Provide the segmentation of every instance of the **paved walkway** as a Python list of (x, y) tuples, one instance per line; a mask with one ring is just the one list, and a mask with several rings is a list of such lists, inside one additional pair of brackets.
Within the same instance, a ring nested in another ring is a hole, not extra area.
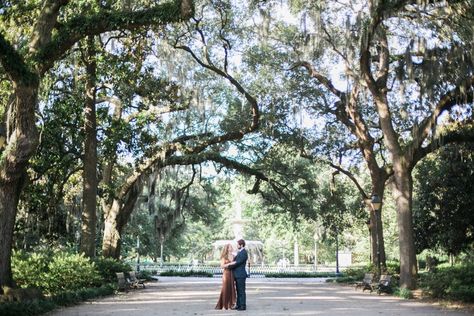
[(313, 315), (361, 315), (365, 316), (384, 315), (424, 315), (428, 316), (445, 315), (473, 315), (467, 311), (443, 309), (437, 306), (412, 300), (404, 300), (396, 297), (366, 292), (357, 291), (352, 287), (326, 283), (316, 279), (247, 279), (247, 311), (214, 310), (220, 290), (220, 278), (194, 278), (160, 277), (159, 282), (148, 283), (146, 289), (140, 289), (94, 301), (87, 302), (80, 305), (55, 311), (48, 315), (55, 316), (74, 316), (78, 315), (103, 316), (128, 316), (132, 315), (147, 316), (173, 316), (206, 315), (221, 316), (234, 315), (269, 316), (292, 315), (296, 316)]

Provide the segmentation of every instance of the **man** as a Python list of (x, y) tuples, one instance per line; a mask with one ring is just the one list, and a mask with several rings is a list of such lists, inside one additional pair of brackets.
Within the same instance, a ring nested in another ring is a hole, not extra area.
[(236, 285), (237, 299), (236, 306), (231, 309), (240, 310), (238, 311), (246, 310), (246, 283), (247, 273), (245, 267), (248, 259), (248, 255), (245, 246), (245, 241), (241, 238), (237, 243), (238, 252), (234, 260), (229, 266), (230, 269), (232, 269)]

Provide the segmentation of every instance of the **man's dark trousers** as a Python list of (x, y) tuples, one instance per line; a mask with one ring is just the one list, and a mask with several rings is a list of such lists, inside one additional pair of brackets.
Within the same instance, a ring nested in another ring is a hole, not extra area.
[(237, 278), (235, 279), (236, 285), (237, 297), (237, 301), (236, 303), (237, 307), (245, 309), (246, 307), (246, 279), (245, 277), (243, 278)]

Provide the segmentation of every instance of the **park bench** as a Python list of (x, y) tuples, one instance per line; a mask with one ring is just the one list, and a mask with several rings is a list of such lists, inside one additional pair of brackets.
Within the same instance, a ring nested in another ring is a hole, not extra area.
[(380, 294), (383, 292), (384, 293), (388, 293), (388, 294), (392, 293), (391, 280), (391, 275), (381, 275), (380, 279), (377, 285), (377, 293)]
[(143, 286), (141, 287), (145, 288), (145, 284), (143, 283), (147, 280), (143, 279), (140, 279), (136, 277), (136, 275), (135, 271), (130, 271), (129, 274), (129, 280), (131, 287), (138, 288), (138, 286)]
[(364, 276), (363, 280), (361, 282), (357, 282), (355, 286), (356, 290), (357, 289), (361, 287), (363, 291), (368, 290), (373, 291), (373, 286), (372, 286), (374, 278), (374, 274), (372, 273), (366, 273)]
[(125, 278), (125, 274), (122, 272), (116, 272), (116, 274), (118, 282), (118, 288), (119, 290), (128, 291), (131, 287), (131, 283)]

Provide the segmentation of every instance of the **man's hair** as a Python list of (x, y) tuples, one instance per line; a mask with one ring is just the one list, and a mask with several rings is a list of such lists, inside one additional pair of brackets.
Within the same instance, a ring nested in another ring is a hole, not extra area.
[(237, 243), (243, 247), (245, 247), (245, 241), (242, 239), (238, 240)]

